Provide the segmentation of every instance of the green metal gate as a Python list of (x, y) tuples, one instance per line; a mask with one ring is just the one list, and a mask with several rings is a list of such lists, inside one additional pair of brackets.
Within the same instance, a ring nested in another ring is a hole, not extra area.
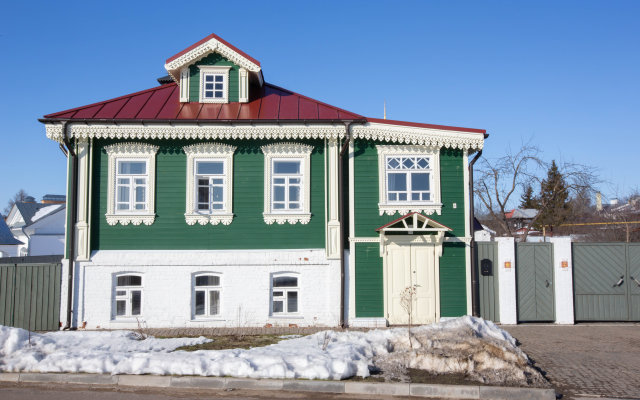
[(518, 321), (523, 322), (555, 321), (553, 270), (553, 249), (551, 243), (517, 243), (516, 248), (517, 303), (517, 309)]
[(573, 253), (575, 321), (640, 321), (640, 244), (616, 243), (574, 243), (572, 249)]
[[(500, 321), (499, 306), (499, 284), (498, 251), (497, 242), (475, 242), (475, 254), (479, 285), (480, 310), (480, 314), (482, 318), (496, 322)], [(484, 262), (485, 270), (481, 270)]]
[(57, 330), (59, 326), (61, 269), (60, 257), (57, 263), (9, 263), (12, 259), (0, 259), (0, 324), (36, 331), (51, 330)]

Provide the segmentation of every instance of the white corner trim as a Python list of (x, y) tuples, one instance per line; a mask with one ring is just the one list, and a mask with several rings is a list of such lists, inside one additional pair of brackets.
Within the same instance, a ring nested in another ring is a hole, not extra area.
[(180, 92), (180, 102), (189, 102), (189, 82), (190, 72), (188, 67), (186, 67), (181, 69), (180, 74), (180, 80), (179, 84)]
[[(440, 178), (440, 152), (439, 148), (421, 145), (377, 145), (378, 157), (379, 197), (379, 201), (378, 206), (380, 215), (386, 214), (391, 215), (398, 213), (402, 215), (412, 212), (417, 212), (429, 215), (436, 214), (441, 216), (442, 205), (441, 201)], [(424, 156), (429, 158), (431, 167), (429, 171), (430, 175), (431, 200), (427, 202), (415, 202), (409, 201), (387, 202), (386, 156), (401, 156), (403, 155)]]
[(244, 68), (239, 68), (239, 102), (244, 103), (249, 102), (249, 88), (248, 71)]
[[(203, 65), (199, 65), (198, 67), (200, 71), (199, 102), (202, 103), (228, 103), (229, 99), (229, 71), (231, 68), (231, 66), (223, 66)], [(223, 98), (204, 98), (205, 86), (206, 83), (204, 77), (207, 73), (212, 73), (219, 74), (223, 76)]]
[[(106, 220), (109, 225), (115, 225), (119, 223), (124, 226), (130, 224), (137, 225), (143, 224), (150, 225), (155, 221), (155, 158), (159, 147), (151, 144), (132, 142), (123, 142), (104, 147), (108, 157), (108, 180), (107, 207)], [(147, 182), (146, 203), (147, 209), (143, 212), (128, 211), (126, 212), (117, 212), (115, 208), (115, 201), (116, 193), (115, 186), (117, 163), (121, 159), (139, 159), (147, 162)]]
[(233, 49), (214, 38), (211, 39), (189, 51), (168, 63), (165, 64), (165, 68), (174, 79), (178, 78), (174, 74), (176, 70), (192, 63), (204, 57), (213, 52), (220, 54), (228, 60), (252, 72), (258, 72), (262, 69), (256, 64)]
[(476, 150), (482, 149), (484, 142), (484, 134), (478, 133), (439, 129), (420, 127), (411, 127), (387, 124), (373, 123), (370, 122), (363, 125), (353, 125), (352, 132), (354, 138), (418, 145), (422, 145), (437, 148), (446, 148)]
[[(197, 223), (201, 225), (211, 224), (216, 225), (220, 224), (229, 225), (232, 221), (234, 216), (232, 208), (233, 202), (233, 155), (237, 147), (219, 143), (200, 143), (182, 147), (187, 157), (187, 163), (185, 216), (185, 220), (188, 225), (193, 225)], [(224, 196), (224, 207), (221, 212), (211, 213), (204, 213), (197, 210), (195, 199), (196, 188), (195, 179), (195, 165), (198, 160), (219, 160), (224, 162), (225, 173)]]
[[(263, 215), (265, 223), (270, 224), (276, 223), (281, 224), (288, 223), (293, 224), (297, 223), (306, 224), (310, 221), (311, 216), (310, 209), (310, 188), (311, 184), (310, 180), (311, 176), (310, 169), (310, 156), (314, 146), (297, 143), (283, 142), (262, 146), (261, 149), (264, 155), (264, 210)], [(297, 159), (301, 161), (303, 174), (302, 181), (302, 209), (295, 212), (275, 212), (271, 209), (272, 197), (272, 169), (273, 159), (279, 159), (286, 158)]]

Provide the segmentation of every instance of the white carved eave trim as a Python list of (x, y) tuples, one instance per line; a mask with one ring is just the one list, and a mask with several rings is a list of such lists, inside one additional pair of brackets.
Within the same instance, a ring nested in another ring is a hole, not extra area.
[(364, 125), (354, 125), (352, 129), (353, 137), (361, 139), (417, 145), (422, 145), (435, 148), (444, 148), (475, 150), (479, 150), (483, 148), (485, 134), (427, 128), (411, 127), (394, 125), (375, 123), (368, 123)]
[(419, 205), (401, 204), (379, 204), (379, 214), (382, 215), (384, 214), (391, 215), (398, 213), (401, 215), (405, 215), (409, 213), (414, 212), (422, 213), (426, 215), (430, 215), (434, 214), (441, 215), (442, 204)]
[[(339, 139), (344, 137), (345, 131), (344, 126), (328, 124), (306, 125), (301, 123), (282, 125), (275, 124), (255, 125), (216, 125), (182, 124), (174, 126), (169, 124), (154, 124), (150, 125), (134, 124), (91, 124), (73, 125), (69, 127), (71, 137), (79, 140), (96, 139), (124, 139), (128, 140), (139, 139), (180, 139), (203, 140), (234, 140), (239, 139), (254, 140), (258, 139), (283, 140), (324, 139)], [(49, 139), (62, 143), (62, 124), (48, 124), (46, 126), (46, 134)]]
[[(307, 125), (302, 123), (282, 125), (275, 124), (255, 125), (221, 125), (187, 124), (174, 125), (168, 124), (107, 124), (101, 123), (75, 124), (69, 127), (70, 137), (82, 140), (91, 139), (191, 139), (195, 140), (246, 139), (298, 140), (303, 139), (342, 139), (345, 135), (344, 125), (330, 124)], [(403, 127), (384, 124), (367, 123), (366, 125), (353, 125), (352, 130), (353, 138), (403, 144), (422, 145), (435, 148), (444, 148), (479, 150), (483, 148), (484, 134), (423, 128)], [(53, 123), (45, 124), (46, 134), (49, 139), (62, 143), (62, 125)]]
[(220, 224), (226, 225), (230, 225), (233, 220), (234, 214), (199, 214), (196, 213), (192, 214), (185, 214), (185, 220), (188, 225), (194, 225), (197, 223), (201, 225), (205, 225), (210, 224), (214, 226)]
[(149, 144), (145, 143), (129, 142), (124, 142), (115, 144), (104, 147), (109, 156), (114, 156), (125, 155), (128, 157), (140, 157), (152, 155), (156, 154), (159, 148), (159, 146)]
[(285, 155), (306, 155), (310, 154), (313, 150), (313, 146), (299, 143), (292, 143), (287, 142), (283, 143), (278, 143), (267, 145), (261, 147), (262, 152), (266, 155), (284, 156)]
[(238, 147), (230, 145), (219, 143), (200, 143), (196, 144), (190, 145), (183, 147), (185, 154), (195, 156), (227, 155), (233, 154)]
[(252, 72), (258, 72), (261, 70), (260, 66), (251, 61), (233, 49), (214, 38), (211, 39), (164, 65), (166, 69), (176, 81), (179, 77), (174, 75), (175, 71), (186, 65), (188, 65), (203, 58), (213, 52), (216, 52), (235, 64)]
[(122, 225), (127, 225), (131, 224), (137, 226), (142, 224), (147, 225), (151, 225), (155, 221), (156, 215), (154, 214), (106, 214), (106, 219), (108, 224), (113, 226), (119, 223)]
[(287, 223), (294, 224), (298, 223), (305, 224), (309, 223), (311, 218), (311, 213), (291, 214), (281, 214), (267, 213), (263, 213), (264, 220), (266, 224), (271, 224), (276, 223), (280, 225)]

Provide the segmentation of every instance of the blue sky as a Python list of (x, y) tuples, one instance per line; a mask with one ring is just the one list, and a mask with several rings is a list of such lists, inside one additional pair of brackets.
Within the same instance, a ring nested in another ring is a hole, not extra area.
[(529, 141), (542, 149), (544, 158), (582, 163), (597, 169), (605, 198), (623, 196), (640, 187), (639, 149), (640, 133), (640, 1), (591, 2), (433, 1), (408, 2), (346, 1), (187, 2), (30, 2), (5, 3), (0, 18), (0, 53), (5, 75), (0, 97), (0, 138), (2, 177), (0, 188), (0, 211), (12, 195), (22, 188), (39, 199), (46, 193), (62, 194), (65, 190), (65, 158), (55, 142), (46, 139), (44, 128), (36, 119), (47, 114), (153, 87), (158, 77), (165, 75), (164, 60), (212, 32), (216, 33), (261, 62), (266, 81), (369, 117), (382, 117), (383, 101), (387, 101), (387, 118), (486, 129), (490, 135), (483, 155), (492, 158)]

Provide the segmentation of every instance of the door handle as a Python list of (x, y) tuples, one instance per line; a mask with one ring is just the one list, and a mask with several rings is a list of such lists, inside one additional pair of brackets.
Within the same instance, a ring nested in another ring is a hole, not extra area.
[(547, 280), (545, 280), (545, 286), (548, 288), (550, 286), (550, 282)]
[(617, 287), (621, 286), (624, 281), (624, 276), (619, 277), (621, 278), (611, 287)]
[(633, 277), (631, 276), (630, 275), (630, 279), (634, 281), (638, 286), (639, 288), (640, 286), (640, 281), (639, 281)]

